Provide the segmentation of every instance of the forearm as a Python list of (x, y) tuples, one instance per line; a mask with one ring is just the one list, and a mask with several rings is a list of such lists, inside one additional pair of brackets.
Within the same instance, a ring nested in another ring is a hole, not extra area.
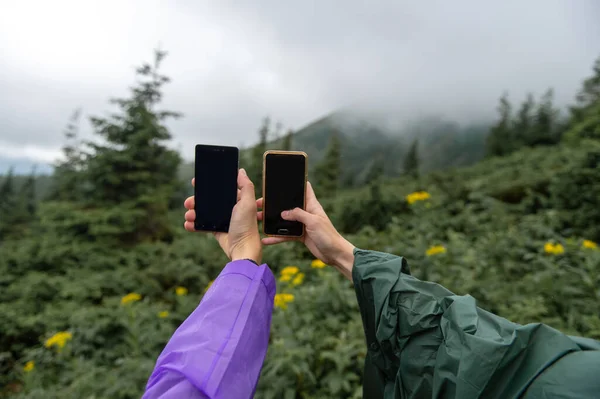
[[(213, 283), (200, 304), (176, 331), (159, 357), (154, 371), (149, 380), (144, 398), (181, 397), (184, 392), (189, 396), (184, 397), (207, 398), (222, 397), (251, 398), (253, 394), (267, 350), (275, 289), (275, 279), (266, 265), (258, 267), (250, 262), (241, 260), (229, 263)], [(240, 364), (244, 367), (246, 378), (239, 382), (235, 375), (239, 370)]]
[(334, 257), (334, 261), (332, 265), (345, 277), (352, 282), (352, 274), (354, 262), (354, 254), (355, 246), (348, 241), (340, 235), (337, 245), (336, 256)]

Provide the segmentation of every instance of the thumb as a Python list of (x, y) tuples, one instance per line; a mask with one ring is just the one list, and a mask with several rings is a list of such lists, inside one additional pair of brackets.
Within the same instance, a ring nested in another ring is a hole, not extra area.
[(238, 173), (238, 180), (237, 182), (240, 189), (240, 200), (245, 201), (250, 201), (255, 202), (255, 193), (254, 186), (252, 182), (247, 175), (245, 169), (241, 168)]
[(298, 221), (306, 225), (310, 222), (313, 217), (313, 215), (300, 208), (296, 208), (292, 210), (283, 211), (281, 215), (284, 220), (293, 221)]

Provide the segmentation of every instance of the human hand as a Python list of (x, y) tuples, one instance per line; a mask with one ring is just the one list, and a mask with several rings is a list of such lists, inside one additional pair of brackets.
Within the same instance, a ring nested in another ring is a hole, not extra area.
[[(257, 212), (257, 204), (254, 186), (243, 168), (238, 171), (238, 197), (237, 202), (233, 209), (228, 233), (219, 232), (213, 233), (218, 241), (225, 254), (233, 261), (243, 259), (251, 259), (260, 265), (262, 258), (262, 248), (257, 221), (259, 217), (262, 217), (262, 212)], [(194, 223), (196, 217), (194, 197), (192, 196), (185, 200), (184, 205), (186, 209), (184, 226), (187, 231), (195, 232)], [(192, 179), (192, 185), (195, 185), (195, 179)], [(202, 193), (202, 195), (211, 195), (208, 193)]]
[[(305, 233), (303, 237), (299, 238), (267, 237), (262, 239), (263, 244), (268, 245), (272, 245), (288, 241), (299, 241), (303, 242), (313, 255), (327, 264), (333, 266), (347, 278), (352, 281), (352, 269), (354, 261), (354, 256), (353, 252), (355, 247), (340, 234), (335, 228), (317, 199), (310, 182), (307, 182), (306, 199), (306, 210), (296, 208), (282, 213), (282, 219), (290, 221), (299, 221), (305, 225)], [(257, 201), (257, 207), (262, 208), (263, 202), (262, 198)]]

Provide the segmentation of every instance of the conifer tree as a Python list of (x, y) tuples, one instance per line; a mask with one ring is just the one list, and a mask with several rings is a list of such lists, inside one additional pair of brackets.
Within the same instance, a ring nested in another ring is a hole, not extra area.
[(53, 182), (51, 191), (48, 196), (50, 200), (74, 201), (83, 199), (83, 192), (84, 185), (85, 154), (83, 150), (83, 144), (78, 138), (81, 114), (81, 109), (77, 109), (73, 113), (68, 123), (64, 132), (66, 143), (62, 150), (64, 159), (58, 162), (54, 166), (54, 172), (52, 178)]
[(366, 183), (371, 184), (375, 184), (380, 182), (384, 175), (384, 171), (385, 167), (384, 163), (385, 161), (383, 154), (378, 154), (374, 159), (370, 167), (366, 176)]
[(1, 186), (0, 187), (0, 206), (5, 206), (10, 203), (14, 201), (15, 190), (14, 181), (14, 169), (12, 166), (8, 171), (7, 175), (4, 178)]
[(600, 139), (600, 56), (595, 62), (593, 69), (593, 75), (584, 80), (582, 87), (576, 98), (576, 105), (570, 108), (571, 117), (567, 126), (567, 131), (565, 134), (565, 138), (570, 141), (579, 140), (583, 138), (587, 138)]
[(258, 130), (259, 142), (252, 148), (251, 165), (251, 169), (249, 175), (253, 183), (254, 183), (257, 195), (261, 195), (262, 187), (263, 159), (264, 153), (267, 149), (267, 146), (270, 135), (270, 126), (271, 122), (268, 116), (263, 119), (259, 132)]
[(510, 142), (513, 138), (512, 119), (512, 107), (508, 99), (508, 94), (504, 93), (502, 97), (500, 98), (497, 110), (499, 114), (499, 120), (491, 128), (486, 141), (486, 156), (501, 156), (507, 154), (511, 151), (511, 147)]
[(8, 233), (12, 224), (15, 211), (17, 207), (17, 198), (14, 177), (14, 169), (11, 167), (0, 185), (0, 239), (3, 239)]
[(419, 167), (418, 144), (419, 143), (418, 138), (413, 141), (404, 161), (404, 173), (415, 178), (419, 176)]
[(526, 99), (522, 104), (516, 116), (516, 118), (513, 124), (512, 135), (510, 135), (509, 146), (509, 152), (515, 151), (523, 146), (528, 144), (528, 139), (533, 135), (535, 102), (533, 95), (528, 92)]
[(553, 89), (549, 89), (542, 97), (535, 111), (534, 124), (527, 139), (527, 145), (531, 146), (546, 145), (552, 145), (559, 141), (559, 132), (557, 128), (557, 121), (559, 113), (559, 110), (554, 108), (553, 103)]
[(170, 237), (171, 227), (167, 217), (169, 202), (177, 183), (177, 172), (181, 161), (178, 152), (165, 146), (172, 136), (164, 124), (167, 119), (181, 117), (175, 112), (156, 109), (161, 101), (163, 86), (171, 80), (160, 73), (160, 66), (166, 55), (165, 51), (156, 50), (153, 63), (146, 63), (137, 69), (138, 83), (133, 86), (129, 97), (111, 100), (120, 109), (118, 113), (105, 118), (97, 117), (90, 118), (96, 133), (103, 138), (101, 143), (88, 142), (93, 154), (87, 157), (85, 178), (88, 184), (84, 199), (90, 206), (107, 209), (102, 220), (109, 221), (106, 227), (108, 232), (120, 235), (122, 240), (133, 243), (141, 241)]
[(341, 142), (338, 131), (334, 131), (331, 135), (328, 146), (323, 159), (317, 166), (315, 170), (315, 178), (320, 194), (325, 197), (329, 196), (330, 197), (335, 195), (339, 187), (341, 171)]

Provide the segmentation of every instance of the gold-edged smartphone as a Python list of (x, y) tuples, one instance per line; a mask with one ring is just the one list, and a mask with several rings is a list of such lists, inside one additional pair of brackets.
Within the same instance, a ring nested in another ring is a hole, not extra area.
[(305, 152), (297, 151), (285, 151), (269, 150), (264, 153), (263, 160), (263, 233), (268, 236), (289, 237), (303, 237), (305, 228), (303, 223), (295, 221), (286, 221), (280, 216), (283, 211), (298, 208), (305, 209), (306, 197), (306, 186), (308, 171), (308, 157)]

